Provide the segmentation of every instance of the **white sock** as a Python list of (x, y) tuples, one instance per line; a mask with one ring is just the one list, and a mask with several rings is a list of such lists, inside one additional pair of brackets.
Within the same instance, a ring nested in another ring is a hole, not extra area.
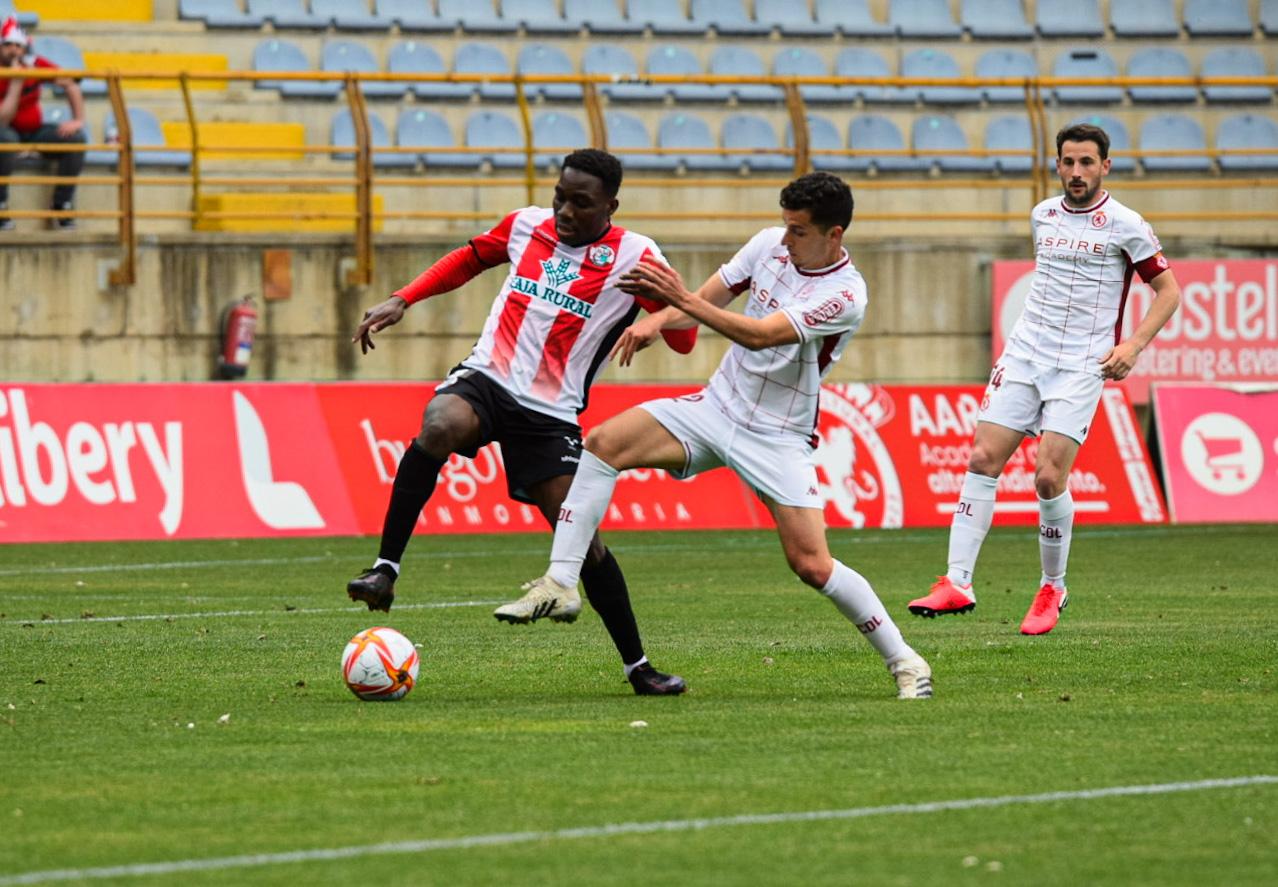
[(390, 566), (394, 571), (397, 578), (400, 572), (400, 563), (387, 560), (379, 557), (375, 561), (373, 568), (374, 569), (379, 566), (384, 564)]
[(1074, 506), (1071, 493), (1067, 490), (1058, 497), (1051, 499), (1039, 499), (1040, 521), (1040, 551), (1042, 570), (1041, 584), (1051, 584), (1058, 589), (1065, 589), (1065, 576), (1071, 540), (1074, 515)]
[(957, 586), (970, 586), (980, 549), (992, 523), (998, 479), (971, 472), (966, 472), (957, 508), (952, 520), (949, 541), (947, 577)]
[(577, 587), (582, 566), (592, 540), (605, 514), (611, 499), (619, 472), (587, 451), (583, 450), (576, 475), (561, 508), (554, 535), (548, 576), (563, 587), (573, 589)]
[(645, 664), (649, 661), (645, 655), (639, 660), (630, 664), (624, 664), (624, 672), (626, 677), (628, 678), (634, 670)]
[(871, 586), (865, 578), (836, 559), (832, 573), (821, 593), (830, 599), (843, 615), (852, 622), (878, 652), (887, 663), (891, 664), (914, 655), (914, 651), (905, 643), (900, 632)]

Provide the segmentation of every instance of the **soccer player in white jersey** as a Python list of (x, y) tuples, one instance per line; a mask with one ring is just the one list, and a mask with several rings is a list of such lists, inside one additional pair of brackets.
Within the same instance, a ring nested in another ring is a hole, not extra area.
[[(924, 617), (967, 612), (975, 607), (972, 576), (980, 548), (992, 522), (998, 477), (1027, 434), (1040, 435), (1036, 461), (1036, 487), (1039, 503), (1039, 540), (1042, 572), (1038, 591), (1019, 629), (1023, 635), (1041, 635), (1053, 630), (1069, 599), (1065, 579), (1075, 511), (1067, 483), (1077, 452), (1087, 436), (1106, 379), (1121, 380), (1129, 374), (1139, 354), (1177, 310), (1181, 292), (1149, 224), (1101, 188), (1110, 168), (1108, 135), (1095, 125), (1075, 124), (1057, 133), (1057, 169), (1065, 193), (1036, 205), (1031, 214), (1037, 264), (1026, 306), (994, 367), (979, 412), (970, 461), (951, 526), (947, 574), (938, 578), (927, 596), (908, 603), (910, 612)], [(1119, 341), (1126, 295), (1134, 272), (1156, 292), (1149, 310), (1129, 338)]]
[[(830, 599), (880, 653), (896, 681), (900, 698), (924, 698), (932, 696), (931, 669), (907, 644), (866, 579), (831, 556), (826, 537), (814, 458), (820, 384), (862, 322), (867, 302), (866, 286), (841, 243), (852, 218), (853, 200), (847, 184), (829, 173), (813, 173), (794, 180), (781, 192), (782, 226), (762, 230), (694, 294), (687, 292), (679, 275), (664, 265), (642, 262), (622, 280), (623, 290), (666, 301), (670, 307), (636, 324), (617, 345), (623, 366), (636, 349), (653, 341), (659, 329), (705, 324), (734, 342), (707, 386), (696, 394), (647, 402), (605, 422), (589, 433), (580, 465), (558, 519), (548, 573), (527, 585), (530, 594), (546, 600), (574, 595), (584, 557), (609, 504), (619, 471), (642, 467), (663, 468), (682, 478), (725, 465), (759, 493), (773, 516), (789, 566), (805, 582)], [(747, 301), (741, 314), (723, 308), (743, 292)]]
[[(387, 300), (367, 311), (354, 336), (365, 354), (374, 346), (372, 335), (400, 321), (410, 304), (457, 288), (486, 269), (508, 262), (512, 265), (474, 350), (437, 388), (425, 410), (420, 431), (398, 465), (375, 565), (347, 583), (348, 595), (375, 610), (390, 611), (402, 557), (418, 517), (433, 492), (440, 471), (453, 452), (473, 458), (479, 448), (492, 441), (500, 443), (511, 498), (535, 505), (553, 527), (581, 452), (581, 430), (576, 417), (585, 407), (589, 388), (624, 331), (632, 324), (641, 306), (658, 313), (665, 306), (630, 295), (618, 286), (622, 275), (642, 260), (665, 261), (653, 240), (612, 224), (623, 173), (620, 161), (603, 150), (583, 149), (565, 157), (551, 210), (533, 206), (510, 213), (498, 226), (442, 258)], [(624, 662), (646, 661), (623, 575), (613, 556), (596, 536), (591, 540), (582, 579), (590, 604), (599, 613)], [(582, 606), (575, 591), (542, 608), (503, 608), (496, 616), (512, 623), (547, 616), (558, 621), (574, 621)], [(635, 692), (642, 696), (683, 692), (683, 680), (646, 666), (628, 674)], [(662, 333), (673, 350), (686, 354), (695, 343), (695, 330)]]

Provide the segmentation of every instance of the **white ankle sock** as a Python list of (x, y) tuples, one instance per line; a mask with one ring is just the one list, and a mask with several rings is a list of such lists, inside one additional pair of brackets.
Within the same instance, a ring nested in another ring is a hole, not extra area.
[(1067, 490), (1058, 497), (1046, 500), (1039, 498), (1040, 522), (1040, 553), (1042, 569), (1041, 585), (1050, 583), (1060, 590), (1065, 588), (1065, 576), (1071, 540), (1074, 515), (1074, 506), (1071, 493)]
[(891, 664), (913, 655), (914, 651), (904, 642), (900, 632), (867, 580), (862, 576), (836, 559), (832, 573), (821, 593), (830, 599), (843, 615), (851, 621), (887, 663)]
[(613, 493), (619, 472), (587, 451), (583, 450), (576, 475), (561, 508), (554, 535), (548, 576), (565, 588), (577, 588), (583, 562), (592, 540), (605, 514)]
[(649, 661), (645, 655), (637, 661), (633, 663), (623, 665), (625, 676), (628, 678), (634, 670), (645, 664)]
[(374, 569), (379, 566), (384, 564), (390, 566), (394, 571), (398, 578), (400, 571), (400, 563), (391, 561), (379, 557), (375, 561), (373, 568)]
[(952, 520), (949, 544), (947, 577), (956, 585), (970, 586), (976, 562), (982, 545), (992, 523), (997, 485), (997, 478), (966, 472), (957, 508)]

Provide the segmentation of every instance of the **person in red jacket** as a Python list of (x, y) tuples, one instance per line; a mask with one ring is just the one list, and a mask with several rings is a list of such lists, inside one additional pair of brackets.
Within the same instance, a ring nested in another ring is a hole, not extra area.
[[(58, 78), (54, 82), (64, 90), (72, 113), (72, 119), (46, 124), (40, 105), (41, 86), (47, 81), (37, 79), (0, 78), (0, 144), (33, 143), (41, 144), (60, 143), (86, 143), (84, 100), (78, 84), (72, 78)], [(9, 16), (0, 25), (0, 65), (6, 68), (56, 69), (57, 65), (40, 56), (30, 54), (28, 36), (19, 26), (15, 17)], [(57, 162), (57, 176), (71, 178), (80, 175), (86, 155), (81, 150), (45, 154)], [(73, 208), (76, 184), (64, 183), (54, 187), (52, 205), (53, 210), (69, 211)], [(14, 229), (14, 222), (4, 214), (8, 201), (8, 184), (0, 184), (0, 231)], [(0, 177), (12, 175), (17, 154), (11, 151), (0, 152)], [(64, 217), (51, 220), (54, 229), (67, 230), (76, 227), (74, 218)]]

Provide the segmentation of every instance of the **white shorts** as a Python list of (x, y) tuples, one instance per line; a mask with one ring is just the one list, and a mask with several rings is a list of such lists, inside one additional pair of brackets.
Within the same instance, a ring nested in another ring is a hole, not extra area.
[(762, 433), (749, 430), (727, 417), (704, 391), (695, 394), (649, 401), (640, 405), (683, 445), (686, 456), (684, 468), (672, 473), (682, 479), (722, 466), (730, 468), (759, 495), (782, 505), (807, 508), (823, 508), (811, 447), (807, 441), (795, 435), (783, 433)]
[(1081, 445), (1086, 439), (1102, 393), (1103, 381), (1100, 375), (1042, 367), (1005, 354), (997, 362), (991, 374), (977, 419), (1036, 436), (1042, 431), (1051, 431), (1073, 439)]

